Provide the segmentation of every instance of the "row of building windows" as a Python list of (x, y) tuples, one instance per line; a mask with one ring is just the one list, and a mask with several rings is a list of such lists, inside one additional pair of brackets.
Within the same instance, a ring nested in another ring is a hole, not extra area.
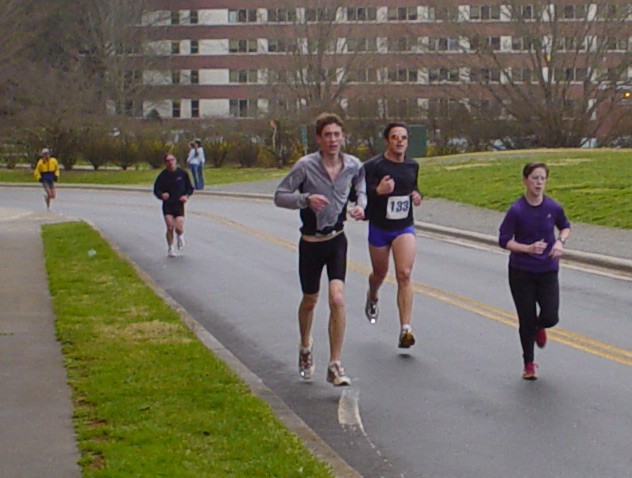
[[(190, 118), (200, 118), (200, 100), (194, 99), (189, 101), (190, 107)], [(182, 118), (182, 102), (175, 100), (172, 103), (172, 109), (171, 114), (172, 118)]]
[[(286, 99), (264, 99), (242, 98), (233, 99), (221, 98), (219, 99), (191, 99), (158, 101), (125, 101), (119, 104), (109, 106), (122, 114), (139, 118), (156, 113), (164, 117), (179, 119), (214, 117), (218, 112), (213, 109), (218, 107), (230, 117), (251, 119), (264, 116), (272, 112), (284, 111), (294, 115), (306, 101), (290, 101)], [(484, 98), (472, 99), (440, 98), (407, 98), (387, 99), (363, 98), (343, 99), (339, 104), (350, 118), (374, 117), (378, 114), (386, 117), (415, 118), (422, 119), (448, 117), (461, 113), (493, 115), (499, 118), (509, 118), (507, 111), (508, 105)], [(563, 118), (572, 119), (583, 107), (581, 101), (568, 99), (561, 106)]]
[[(393, 116), (405, 117), (416, 116), (429, 109), (438, 111), (442, 114), (446, 114), (462, 103), (455, 100), (433, 99), (428, 100), (428, 109), (420, 108), (416, 99), (398, 99), (382, 102)], [(266, 112), (268, 108), (264, 109), (260, 108), (258, 99), (229, 99), (229, 116), (237, 118), (254, 118)], [(379, 105), (377, 100), (372, 101), (361, 100), (348, 102), (347, 109), (352, 109), (371, 111), (378, 111)], [(279, 99), (273, 106), (277, 110), (296, 111), (299, 107), (298, 102), (294, 103)], [(182, 102), (174, 99), (171, 103), (171, 118), (183, 118)], [(200, 118), (200, 100), (189, 100), (191, 118)], [(138, 114), (138, 110), (133, 109), (133, 102), (126, 102), (125, 114)]]
[(185, 72), (178, 70), (173, 70), (171, 76), (172, 84), (179, 84), (183, 83), (194, 84), (200, 84), (199, 74), (199, 70), (186, 70), (187, 75), (182, 74)]
[[(451, 115), (459, 111), (477, 111), (481, 113), (498, 112), (499, 117), (507, 116), (503, 106), (486, 99), (455, 99), (454, 98), (410, 98), (388, 99), (363, 98), (342, 100), (341, 106), (347, 111), (348, 117), (361, 116), (367, 112), (374, 114), (381, 111), (388, 116), (406, 118), (416, 117), (421, 118), (430, 115), (441, 117)], [(293, 112), (298, 111), (301, 101), (291, 102), (284, 100), (265, 100), (265, 107), (262, 107), (258, 99), (246, 98), (240, 99), (228, 99), (228, 113), (230, 117), (241, 118), (255, 118), (266, 113), (272, 109), (276, 111), (283, 110)], [(188, 117), (193, 118), (201, 118), (200, 99), (194, 99), (184, 102), (190, 109), (187, 115), (183, 109), (183, 102), (178, 100), (171, 101), (171, 118), (178, 118)], [(568, 118), (572, 118), (574, 113), (581, 107), (581, 103), (576, 100), (569, 99), (564, 102), (563, 108)], [(129, 115), (142, 115), (142, 105), (126, 102), (124, 112)]]
[[(539, 77), (545, 77), (549, 75), (536, 75), (532, 68), (518, 67), (507, 68), (504, 73), (498, 68), (474, 68), (442, 67), (423, 69), (398, 67), (380, 68), (358, 68), (349, 70), (343, 78), (343, 70), (334, 68), (316, 70), (308, 67), (304, 78), (297, 78), (294, 73), (286, 69), (281, 70), (229, 69), (228, 84), (295, 84), (303, 80), (311, 83), (328, 81), (334, 85), (343, 81), (353, 83), (395, 83), (418, 84), (465, 83), (500, 83), (503, 76), (503, 81), (517, 83), (536, 83)], [(621, 69), (613, 68), (599, 69), (591, 75), (589, 69), (584, 67), (553, 68), (553, 80), (557, 82), (582, 82), (591, 78), (599, 78), (599, 81), (622, 81), (628, 76)], [(171, 84), (200, 84), (200, 70), (173, 70), (171, 74)], [(137, 83), (141, 77), (138, 69), (124, 77), (130, 86), (132, 76)]]
[[(495, 51), (511, 51), (518, 52), (544, 50), (541, 39), (536, 40), (532, 38), (516, 36), (506, 37), (508, 41), (503, 44), (503, 36), (490, 36), (488, 37), (473, 37), (468, 39), (456, 37), (413, 38), (409, 37), (383, 38), (384, 49), (378, 46), (378, 38), (344, 38), (330, 40), (326, 52), (331, 53), (382, 53), (397, 52), (402, 53), (445, 52), (452, 53), (478, 51), (484, 49)], [(304, 52), (318, 52), (315, 42), (273, 38), (268, 38), (266, 44), (260, 44), (259, 39), (228, 39), (228, 50), (229, 54), (286, 53), (294, 53), (300, 51), (302, 43)], [(630, 52), (630, 40), (627, 36), (611, 37), (600, 39), (579, 38), (575, 36), (561, 36), (553, 41), (555, 51), (568, 52), (599, 50), (611, 52)], [(187, 54), (196, 55), (200, 53), (200, 40), (190, 40)], [(183, 54), (182, 41), (171, 41), (171, 55)], [(260, 51), (262, 47), (268, 48), (265, 52)], [(546, 49), (551, 50), (549, 44)]]
[[(505, 5), (492, 4), (486, 5), (436, 6), (421, 7), (413, 6), (397, 6), (381, 7), (369, 6), (306, 8), (270, 8), (228, 9), (228, 23), (236, 24), (249, 23), (287, 23), (304, 22), (311, 23), (322, 22), (326, 23), (339, 22), (401, 22), (454, 20), (463, 21), (510, 21), (543, 19), (548, 20), (584, 20), (588, 18), (601, 19), (615, 19), (627, 17), (631, 11), (628, 5), (583, 3), (566, 5), (549, 4)], [(194, 25), (200, 24), (199, 10), (180, 11), (175, 10), (170, 12), (170, 24), (175, 25), (185, 24)]]

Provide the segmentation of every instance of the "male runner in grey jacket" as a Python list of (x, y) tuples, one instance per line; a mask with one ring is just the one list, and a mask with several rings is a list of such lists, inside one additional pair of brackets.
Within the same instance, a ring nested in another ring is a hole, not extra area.
[(340, 152), (344, 137), (342, 120), (335, 114), (323, 113), (316, 120), (316, 140), (319, 146), (319, 151), (300, 158), (276, 189), (274, 201), (277, 206), (300, 210), (302, 236), (299, 243), (299, 273), (303, 296), (298, 312), (300, 334), (299, 371), (302, 378), (311, 379), (314, 369), (311, 329), (314, 309), (318, 299), (322, 269), (327, 265), (330, 313), (329, 324), (330, 356), (326, 380), (336, 386), (351, 385), (340, 362), (340, 358), (346, 321), (344, 303), (344, 283), (346, 272), (347, 239), (343, 231), (349, 193), (353, 184), (357, 195), (357, 202), (350, 212), (351, 217), (357, 220), (363, 219), (366, 205), (366, 191), (362, 164), (358, 158)]

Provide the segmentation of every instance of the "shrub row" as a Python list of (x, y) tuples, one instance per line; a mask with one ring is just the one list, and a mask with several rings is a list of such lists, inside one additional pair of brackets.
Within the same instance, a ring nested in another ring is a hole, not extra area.
[[(11, 169), (20, 163), (34, 166), (39, 158), (39, 152), (42, 147), (50, 147), (52, 156), (56, 157), (66, 170), (70, 170), (80, 161), (90, 163), (95, 170), (105, 166), (115, 166), (125, 170), (129, 168), (148, 165), (152, 168), (162, 168), (165, 153), (173, 153), (183, 164), (188, 154), (189, 143), (193, 137), (188, 134), (186, 139), (167, 139), (158, 135), (144, 134), (126, 134), (98, 131), (89, 131), (76, 138), (71, 147), (57, 143), (54, 147), (47, 142), (37, 142), (40, 144), (28, 144), (14, 143), (7, 141), (0, 146), (0, 163)], [(299, 144), (290, 144), (276, 149), (272, 148), (260, 138), (243, 134), (227, 138), (221, 138), (210, 136), (201, 138), (208, 166), (219, 167), (229, 164), (237, 164), (243, 167), (282, 167), (298, 159), (303, 154)]]
[[(265, 124), (247, 123), (199, 126), (191, 125), (189, 130), (178, 130), (160, 125), (153, 125), (145, 123), (128, 124), (128, 127), (114, 128), (103, 126), (57, 129), (41, 128), (36, 131), (25, 131), (9, 132), (10, 138), (0, 139), (0, 163), (11, 169), (18, 163), (26, 163), (34, 166), (38, 159), (41, 148), (48, 147), (66, 170), (71, 170), (79, 161), (90, 163), (95, 170), (105, 166), (114, 166), (123, 169), (146, 166), (153, 168), (162, 168), (165, 153), (174, 153), (183, 165), (189, 152), (189, 143), (195, 138), (201, 138), (208, 167), (220, 167), (227, 164), (238, 165), (242, 167), (283, 167), (292, 163), (305, 153), (300, 138), (300, 125), (288, 120), (282, 128), (277, 122), (274, 129)], [(347, 126), (348, 134), (344, 150), (364, 160), (377, 154), (377, 143), (382, 141), (373, 133), (376, 129), (375, 125), (357, 125), (351, 124)], [(313, 131), (309, 128), (307, 149), (312, 152), (317, 147), (313, 139)]]

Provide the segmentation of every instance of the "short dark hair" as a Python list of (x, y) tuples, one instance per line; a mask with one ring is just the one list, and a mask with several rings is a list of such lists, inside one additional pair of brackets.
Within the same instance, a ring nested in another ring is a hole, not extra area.
[(526, 164), (525, 163), (522, 174), (523, 174), (523, 178), (528, 178), (532, 171), (538, 168), (544, 168), (546, 172), (546, 177), (548, 178), (549, 173), (549, 169), (547, 165), (545, 163), (541, 162), (530, 162)]
[(409, 134), (409, 128), (407, 124), (403, 122), (390, 122), (385, 128), (383, 132), (383, 137), (388, 140), (389, 138), (390, 132), (393, 128), (397, 127), (401, 127), (405, 129), (406, 129), (407, 134)]
[(163, 158), (163, 162), (168, 160), (171, 157), (175, 160), (177, 161), (177, 158), (171, 153), (167, 153)]
[(338, 124), (342, 129), (344, 125), (342, 120), (337, 114), (325, 112), (320, 114), (316, 119), (316, 135), (320, 136), (325, 126), (332, 124)]

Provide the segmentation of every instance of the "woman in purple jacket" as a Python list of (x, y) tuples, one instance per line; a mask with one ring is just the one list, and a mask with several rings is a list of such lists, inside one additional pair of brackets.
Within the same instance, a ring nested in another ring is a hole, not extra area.
[[(519, 332), (524, 362), (523, 379), (535, 381), (534, 342), (541, 348), (545, 346), (547, 337), (545, 329), (554, 326), (558, 323), (559, 297), (559, 285), (558, 281), (559, 259), (563, 253), (563, 248), (570, 234), (570, 225), (560, 204), (543, 194), (549, 172), (547, 165), (540, 162), (530, 162), (524, 166), (522, 179), (525, 186), (525, 194), (513, 202), (506, 214), (499, 230), (499, 245), (510, 251), (509, 266), (509, 283), (519, 320)], [(555, 238), (555, 228), (560, 232)]]

